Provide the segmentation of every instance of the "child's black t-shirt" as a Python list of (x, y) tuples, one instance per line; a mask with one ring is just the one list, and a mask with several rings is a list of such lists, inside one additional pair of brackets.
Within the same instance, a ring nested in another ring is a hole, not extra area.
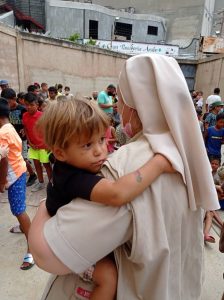
[(55, 215), (58, 209), (62, 206), (66, 205), (72, 200), (78, 197), (88, 200), (90, 200), (90, 196), (93, 188), (103, 177), (87, 171), (82, 169), (77, 168), (65, 163), (56, 160), (54, 165), (53, 170), (52, 182), (49, 182), (47, 188), (47, 196), (46, 205), (48, 212), (51, 216)]
[(22, 121), (22, 117), (25, 112), (26, 112), (26, 108), (21, 105), (18, 104), (15, 109), (10, 109), (9, 118), (10, 122), (14, 127), (22, 140), (26, 140), (26, 138), (25, 136), (21, 134), (21, 131), (24, 127)]

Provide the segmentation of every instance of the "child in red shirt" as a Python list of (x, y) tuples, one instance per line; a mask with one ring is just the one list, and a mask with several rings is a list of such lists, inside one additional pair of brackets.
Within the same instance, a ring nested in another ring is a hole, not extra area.
[(42, 164), (43, 164), (46, 170), (49, 180), (51, 179), (52, 173), (52, 169), (49, 160), (49, 153), (42, 139), (35, 129), (36, 124), (38, 120), (41, 116), (42, 112), (38, 111), (38, 101), (37, 97), (34, 93), (28, 92), (25, 96), (25, 104), (27, 112), (23, 114), (23, 119), (22, 119), (25, 131), (30, 147), (28, 153), (29, 158), (33, 160), (36, 171), (37, 172), (38, 182), (31, 191), (34, 192), (38, 191), (44, 188), (44, 182)]

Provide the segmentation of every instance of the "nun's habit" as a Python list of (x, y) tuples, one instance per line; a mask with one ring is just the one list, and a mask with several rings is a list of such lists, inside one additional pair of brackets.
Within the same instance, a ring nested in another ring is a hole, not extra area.
[(133, 236), (132, 240), (115, 251), (119, 274), (117, 300), (134, 300), (138, 299), (151, 300), (193, 300), (200, 299), (203, 281), (203, 261), (204, 257), (203, 220), (204, 210), (217, 210), (219, 206), (211, 172), (194, 107), (183, 74), (175, 59), (159, 55), (144, 55), (129, 58), (126, 62), (121, 72), (119, 80), (119, 86), (124, 102), (130, 107), (136, 109), (143, 126), (143, 133), (135, 137), (135, 141), (119, 149), (109, 160), (103, 174), (107, 177), (117, 178), (138, 168), (157, 152), (164, 154), (172, 163), (178, 174), (163, 174), (140, 196), (133, 201), (129, 206), (133, 214)]

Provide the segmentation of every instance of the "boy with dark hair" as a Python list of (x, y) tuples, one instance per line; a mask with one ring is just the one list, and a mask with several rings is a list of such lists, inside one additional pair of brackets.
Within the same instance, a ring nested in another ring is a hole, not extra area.
[[(0, 192), (4, 192), (5, 188), (9, 189), (8, 190), (8, 198), (12, 214), (16, 217), (19, 223), (19, 226), (14, 227), (10, 231), (14, 233), (14, 228), (18, 227), (25, 235), (27, 240), (30, 226), (30, 221), (29, 217), (26, 212), (26, 165), (24, 160), (21, 154), (22, 148), (22, 142), (14, 127), (10, 124), (9, 119), (9, 110), (8, 101), (4, 98), (0, 98), (0, 144), (4, 146), (9, 148), (8, 158), (3, 158), (1, 161), (1, 168), (0, 172), (1, 176), (0, 187)], [(33, 258), (28, 249), (27, 253), (24, 258), (23, 262), (20, 268), (23, 270), (27, 270), (31, 268), (34, 264)]]
[(30, 92), (36, 94), (37, 96), (38, 92), (38, 87), (35, 85), (29, 85), (27, 89), (27, 92), (30, 93)]
[(26, 93), (22, 92), (21, 92), (17, 94), (17, 103), (23, 106), (24, 108), (25, 106), (24, 98)]
[(56, 87), (52, 86), (50, 88), (49, 86), (48, 92), (49, 98), (48, 96), (47, 100), (52, 101), (56, 100), (57, 98), (58, 92)]
[(113, 114), (113, 108), (114, 106), (112, 96), (114, 96), (116, 93), (116, 87), (112, 84), (111, 84), (107, 86), (106, 90), (99, 92), (98, 97), (98, 104), (103, 111), (108, 114)]
[(56, 86), (55, 86), (59, 95), (62, 95), (63, 89), (63, 85), (59, 83), (60, 84), (56, 84)]
[(219, 95), (220, 93), (220, 88), (215, 88), (214, 91), (214, 95)]
[(40, 89), (39, 96), (44, 100), (46, 100), (48, 97), (48, 84), (44, 82), (42, 83), (41, 84), (41, 91)]
[(205, 143), (207, 151), (208, 156), (210, 160), (210, 161), (215, 158), (221, 160), (221, 147), (224, 141), (224, 113), (220, 113), (222, 114), (218, 114), (216, 118), (216, 125), (208, 128), (205, 132)]
[(38, 191), (44, 188), (44, 179), (43, 177), (42, 162), (46, 170), (49, 180), (51, 179), (52, 171), (51, 166), (49, 160), (49, 154), (43, 140), (37, 132), (36, 133), (35, 127), (38, 120), (41, 116), (42, 112), (38, 111), (38, 100), (36, 95), (32, 93), (27, 93), (25, 96), (25, 103), (27, 112), (23, 114), (23, 122), (25, 130), (26, 135), (30, 146), (28, 153), (29, 158), (33, 160), (37, 175), (38, 179), (38, 182), (31, 191), (34, 192)]
[(22, 119), (23, 115), (26, 111), (25, 107), (17, 103), (17, 101), (16, 94), (14, 90), (10, 88), (6, 88), (2, 93), (4, 98), (7, 99), (9, 106), (10, 110), (9, 117), (10, 122), (14, 127), (16, 130), (22, 141), (22, 155), (26, 163), (27, 169), (29, 173), (29, 178), (27, 182), (27, 186), (31, 186), (36, 181), (37, 177), (28, 159), (27, 158), (27, 140), (23, 128), (24, 130), (23, 122), (22, 124)]

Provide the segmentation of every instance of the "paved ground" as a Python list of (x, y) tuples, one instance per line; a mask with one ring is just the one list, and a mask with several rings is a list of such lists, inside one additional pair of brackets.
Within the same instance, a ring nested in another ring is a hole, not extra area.
[[(49, 274), (41, 270), (35, 265), (31, 270), (23, 271), (19, 269), (23, 256), (26, 251), (26, 246), (25, 239), (23, 234), (12, 234), (8, 232), (11, 226), (16, 224), (16, 219), (11, 215), (7, 199), (7, 193), (0, 194), (0, 260), (1, 264), (0, 273), (0, 300), (39, 300), (49, 275)], [(224, 290), (224, 282), (223, 278), (224, 266), (224, 254), (221, 254), (218, 250), (219, 230), (215, 225), (211, 232), (217, 240), (216, 244), (211, 244), (205, 245), (205, 280), (204, 291), (202, 300), (221, 300), (221, 297)], [(35, 214), (40, 199), (45, 196), (45, 190), (35, 193), (31, 193), (28, 187), (27, 194), (27, 201), (28, 207), (27, 211), (32, 219)], [(224, 220), (224, 212), (221, 212), (222, 217)]]

